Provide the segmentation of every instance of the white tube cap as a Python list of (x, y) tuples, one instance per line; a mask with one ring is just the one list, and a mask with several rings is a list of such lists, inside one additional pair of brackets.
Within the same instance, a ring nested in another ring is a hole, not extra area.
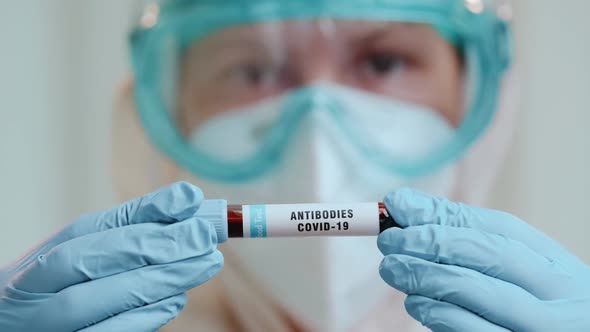
[(227, 204), (227, 200), (204, 200), (201, 204), (195, 216), (196, 217), (209, 222), (214, 226), (217, 236), (217, 243), (223, 243), (227, 241), (228, 237)]

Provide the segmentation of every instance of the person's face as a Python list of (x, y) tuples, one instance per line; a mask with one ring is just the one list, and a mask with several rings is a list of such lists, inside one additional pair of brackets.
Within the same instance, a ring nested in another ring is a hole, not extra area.
[(428, 107), (438, 112), (452, 125), (457, 127), (463, 118), (463, 64), (457, 50), (430, 26), (410, 23), (392, 23), (360, 21), (317, 20), (313, 21), (294, 21), (233, 27), (218, 31), (194, 43), (187, 51), (182, 62), (178, 111), (178, 120), (184, 133), (188, 134), (206, 120), (219, 113), (253, 103), (317, 81), (328, 81)]

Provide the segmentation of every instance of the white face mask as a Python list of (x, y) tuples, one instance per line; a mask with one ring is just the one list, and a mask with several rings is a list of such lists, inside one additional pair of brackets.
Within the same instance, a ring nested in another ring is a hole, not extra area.
[[(375, 237), (365, 238), (322, 238), (230, 240), (228, 245), (234, 248), (245, 270), (249, 272), (266, 288), (273, 298), (298, 319), (321, 331), (340, 331), (356, 323), (392, 290), (378, 277), (378, 266), (382, 258), (377, 248)], [(455, 183), (455, 168), (450, 166), (427, 178), (404, 179), (365, 161), (355, 149), (345, 143), (340, 129), (322, 107), (322, 102), (311, 103), (314, 107), (298, 131), (279, 166), (264, 177), (247, 183), (226, 185), (204, 181), (196, 181), (207, 197), (227, 199), (231, 203), (267, 203), (360, 202), (381, 201), (385, 194), (397, 188), (409, 186), (439, 195), (449, 195)], [(318, 91), (337, 98), (367, 126), (374, 128), (372, 140), (400, 155), (411, 157), (417, 152), (431, 149), (452, 136), (453, 128), (434, 111), (349, 89), (327, 85), (320, 85)], [(274, 118), (280, 110), (281, 100), (274, 100), (254, 107), (221, 114), (207, 122), (193, 134), (193, 142), (200, 149), (214, 153), (223, 147), (223, 154), (236, 155), (251, 148), (248, 138), (257, 127)], [(227, 133), (232, 133), (231, 139), (235, 140), (234, 151), (227, 151)]]

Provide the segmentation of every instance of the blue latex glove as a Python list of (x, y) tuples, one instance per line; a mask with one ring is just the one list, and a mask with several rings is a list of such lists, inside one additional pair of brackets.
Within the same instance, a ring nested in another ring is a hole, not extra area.
[[(476, 331), (480, 332), (521, 331), (590, 331), (590, 268), (545, 235), (513, 216), (504, 212), (472, 207), (409, 190), (403, 189), (388, 195), (385, 200), (387, 208), (394, 218), (404, 229), (392, 229), (385, 232), (378, 238), (378, 245), (385, 257), (380, 267), (380, 275), (391, 286), (409, 295), (404, 304), (410, 315), (435, 332), (450, 331)], [(567, 227), (567, 220), (555, 222), (564, 222), (563, 227)]]
[(217, 240), (215, 231), (209, 222), (194, 217), (203, 199), (203, 194), (198, 188), (186, 183), (178, 183), (107, 211), (84, 216), (12, 265), (0, 270), (0, 331), (14, 332), (59, 331), (109, 332), (114, 331), (155, 331), (179, 314), (186, 301), (186, 291), (207, 281), (219, 271), (223, 264), (223, 257), (216, 248)]

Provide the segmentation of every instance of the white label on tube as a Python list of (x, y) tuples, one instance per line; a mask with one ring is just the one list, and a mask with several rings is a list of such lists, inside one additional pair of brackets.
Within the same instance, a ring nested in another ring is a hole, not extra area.
[(286, 237), (327, 236), (371, 236), (379, 234), (379, 212), (378, 203), (355, 203), (351, 204), (300, 204), (266, 205), (244, 205), (242, 209), (243, 217), (243, 232), (245, 238)]

